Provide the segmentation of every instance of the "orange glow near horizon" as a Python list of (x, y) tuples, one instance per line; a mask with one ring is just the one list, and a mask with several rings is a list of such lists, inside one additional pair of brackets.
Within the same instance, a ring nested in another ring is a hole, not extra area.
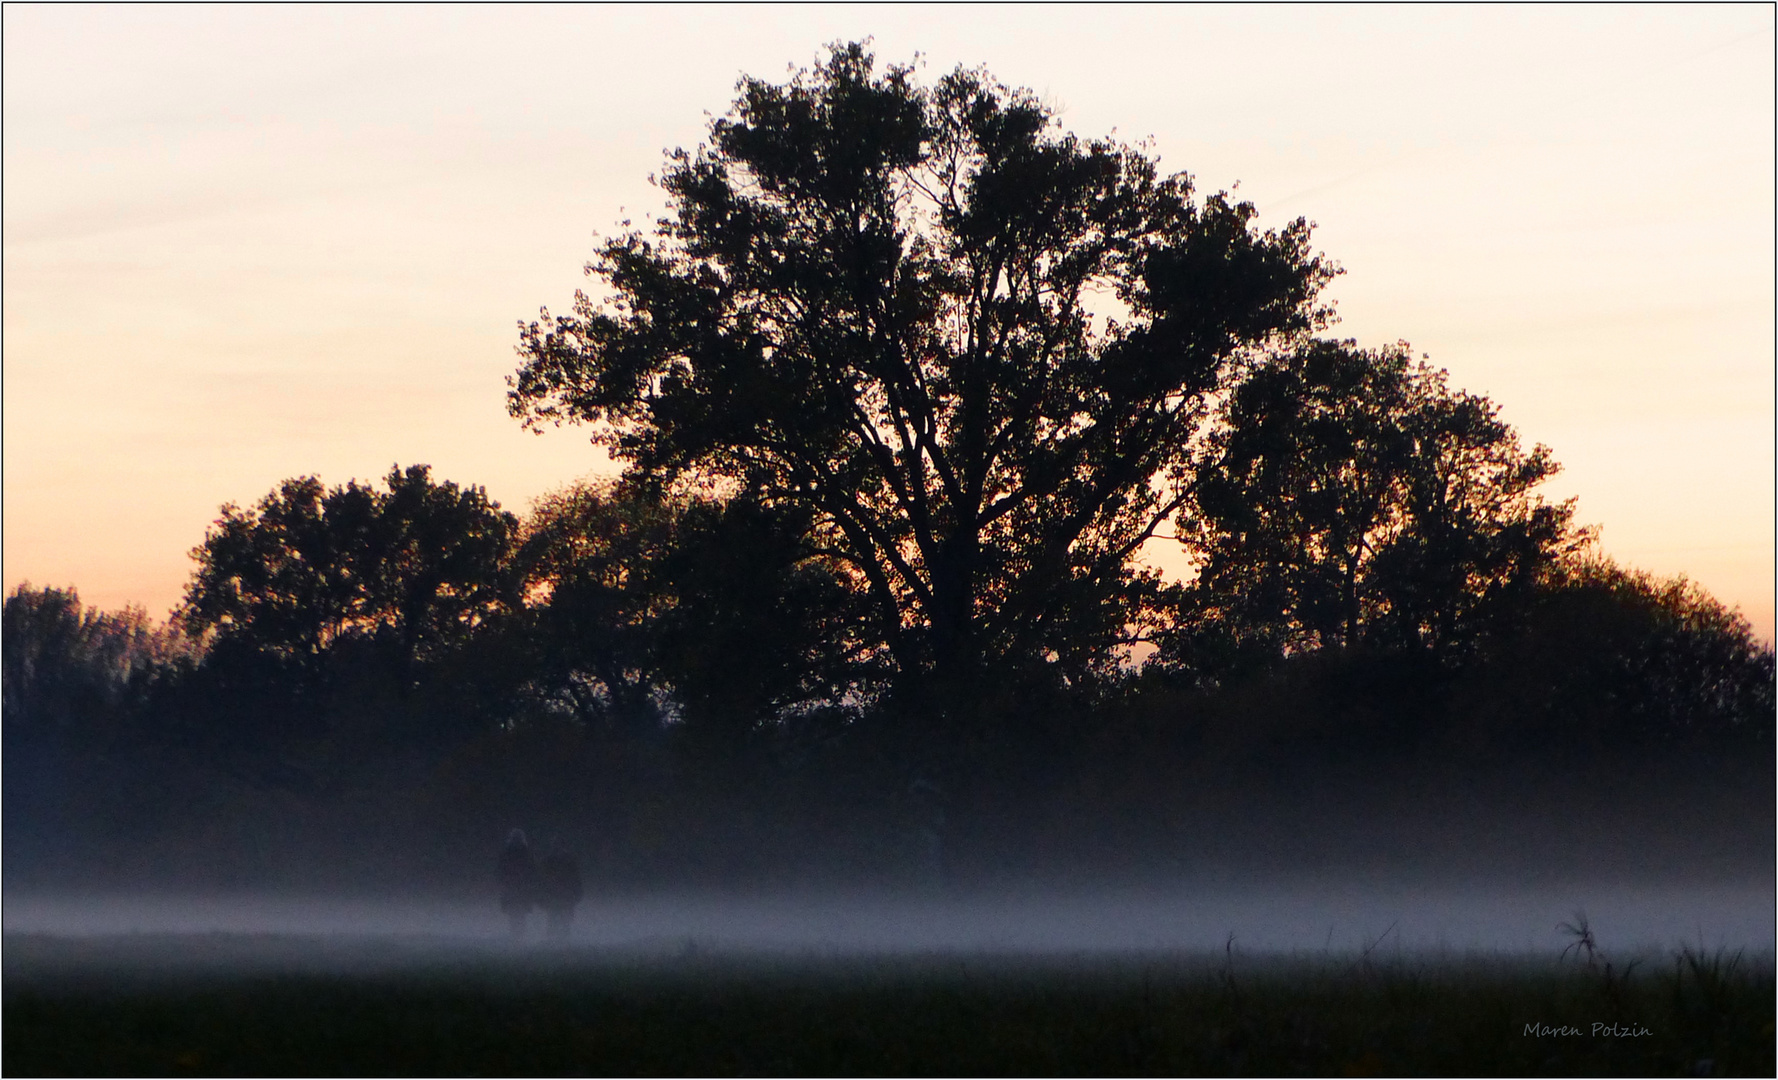
[(1771, 7), (1098, 8), (5, 7), (4, 584), (74, 585), (91, 604), (168, 612), (190, 576), (189, 553), (224, 502), (252, 503), (288, 475), (376, 479), (393, 464), (429, 463), (438, 477), (482, 486), (511, 510), (608, 463), (577, 428), (530, 435), (504, 414), (504, 378), (516, 368), (514, 321), (569, 304), (595, 236), (660, 208), (649, 182), (665, 148), (695, 145), (743, 72), (773, 79), (814, 59), (822, 43), (871, 36), (882, 63), (923, 56), (927, 78), (962, 62), (1038, 91), (1079, 134), (1150, 138), (1166, 169), (1189, 169), (1204, 192), (1232, 188), (1271, 225), (1309, 216), (1319, 248), (1341, 263), (1338, 334), (1372, 345), (1404, 339), (1452, 373), (1452, 384), (1493, 398), (1527, 443), (1546, 442), (1565, 468), (1546, 494), (1579, 499), (1578, 521), (1601, 526), (1604, 552), (1659, 575), (1684, 573), (1744, 612), (1768, 642), (1774, 635), (1774, 15)]

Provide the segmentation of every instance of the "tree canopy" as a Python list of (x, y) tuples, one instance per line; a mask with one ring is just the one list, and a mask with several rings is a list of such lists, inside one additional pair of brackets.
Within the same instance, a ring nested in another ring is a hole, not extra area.
[(1066, 133), (1035, 95), (961, 68), (924, 87), (905, 65), (878, 72), (868, 51), (852, 43), (782, 85), (744, 78), (730, 113), (711, 122), (707, 145), (673, 154), (660, 180), (671, 211), (651, 226), (605, 242), (588, 268), (608, 297), (577, 296), (573, 314), (521, 325), (521, 356), (508, 407), (528, 424), (587, 421), (633, 474), (668, 483), (694, 478), (807, 511), (816, 546), (843, 567), (869, 601), (878, 639), (904, 674), (933, 673), (961, 688), (991, 659), (1061, 663), (1071, 677), (1109, 669), (1153, 581), (1132, 562), (1136, 549), (1181, 506), (1206, 395), (1234, 359), (1321, 325), (1329, 314), (1316, 297), (1337, 269), (1310, 250), (1306, 221), (1260, 231), (1252, 205), (1195, 193), (1187, 174), (1165, 175), (1142, 149)]
[(1318, 340), (1268, 357), (1243, 374), (1223, 402), (1180, 524), (1180, 537), (1198, 567), (1175, 646), (1188, 645), (1191, 634), (1269, 654), (1331, 645), (1446, 650), (1473, 639), (1514, 600), (1522, 601), (1560, 557), (1575, 552), (1591, 533), (1573, 526), (1574, 500), (1550, 505), (1534, 489), (1560, 469), (1544, 445), (1525, 450), (1488, 398), (1450, 388), (1445, 372), (1412, 360), (1405, 345), (1366, 351), (1348, 342)]
[(853, 662), (869, 649), (858, 641), (853, 598), (827, 558), (809, 552), (805, 520), (789, 512), (769, 510), (749, 500), (672, 496), (614, 482), (576, 484), (540, 499), (525, 524), (520, 554), (532, 603), (531, 633), (535, 688), (590, 721), (632, 731), (657, 727), (668, 711), (695, 726), (746, 730), (792, 709), (831, 704), (864, 674)]
[(315, 476), (290, 478), (248, 510), (229, 503), (193, 555), (197, 566), (179, 617), (187, 630), (301, 665), (315, 660), (346, 638), (377, 642), (389, 648), (401, 664), (434, 659), (462, 643), (477, 625), (519, 603), (518, 582), (508, 562), (518, 522), (477, 488), (432, 481), (428, 466), (392, 467), (382, 491), (356, 481), (326, 489)]
[(1728, 745), (1762, 745), (1769, 754), (1775, 713), (1774, 651), (1754, 634), (1748, 620), (1684, 577), (1657, 579), (1589, 551), (1558, 564), (1530, 604), (1515, 634), (1491, 642), (1456, 696), (1494, 733), (1531, 728), (1536, 737), (1591, 738), (1598, 744), (1647, 739), (1667, 744), (1695, 738), (1726, 740)]

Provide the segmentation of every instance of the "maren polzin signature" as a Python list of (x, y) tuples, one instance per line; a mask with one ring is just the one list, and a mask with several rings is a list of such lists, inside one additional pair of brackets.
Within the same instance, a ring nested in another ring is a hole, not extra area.
[(1553, 1025), (1538, 1023), (1528, 1023), (1524, 1025), (1523, 1036), (1540, 1038), (1555, 1037), (1633, 1038), (1651, 1035), (1651, 1030), (1641, 1025), (1623, 1025), (1612, 1023), (1595, 1022), (1591, 1024), (1590, 1031), (1585, 1028), (1571, 1025)]

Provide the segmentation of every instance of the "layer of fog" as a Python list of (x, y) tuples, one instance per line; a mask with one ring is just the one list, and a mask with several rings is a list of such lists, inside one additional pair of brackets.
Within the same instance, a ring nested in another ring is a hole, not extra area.
[[(579, 949), (817, 953), (975, 952), (1068, 954), (1221, 949), (1231, 940), (1243, 952), (1351, 951), (1374, 947), (1414, 950), (1476, 950), (1555, 954), (1574, 939), (1559, 927), (1584, 912), (1601, 948), (1642, 951), (1689, 946), (1773, 951), (1775, 895), (1773, 884), (1482, 887), (1370, 886), (1331, 883), (1247, 890), (1226, 886), (1190, 891), (1037, 892), (1016, 890), (966, 896), (888, 896), (878, 893), (725, 896), (688, 894), (591, 897), (577, 912), (571, 944)], [(493, 902), (223, 896), (19, 895), (7, 892), (2, 920), (7, 935), (249, 934), (411, 939), (465, 945), (509, 943), (506, 924)], [(525, 949), (558, 948), (538, 941), (535, 926)]]

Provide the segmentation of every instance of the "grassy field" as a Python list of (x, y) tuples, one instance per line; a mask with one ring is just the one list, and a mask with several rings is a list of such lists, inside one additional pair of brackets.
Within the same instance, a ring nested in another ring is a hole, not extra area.
[(1133, 955), (1068, 958), (979, 955), (767, 957), (679, 950), (542, 952), (387, 939), (363, 941), (218, 935), (71, 939), (9, 934), (5, 942), (3, 1069), (14, 1075), (1774, 1075), (1774, 999), (1772, 960), (1717, 952), (1646, 958), (1628, 970), (1575, 957), (1371, 955)]

